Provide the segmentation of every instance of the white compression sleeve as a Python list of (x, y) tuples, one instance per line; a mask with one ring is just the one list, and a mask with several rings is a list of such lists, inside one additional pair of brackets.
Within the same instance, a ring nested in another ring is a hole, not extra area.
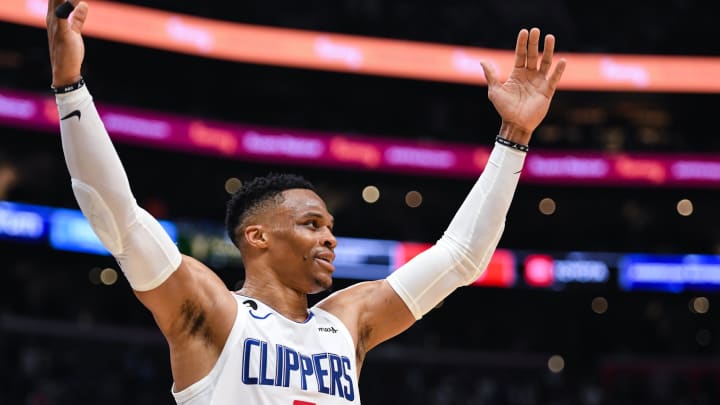
[(485, 169), (456, 214), (443, 236), (436, 244), (395, 271), (387, 279), (391, 286), (406, 304), (415, 318), (419, 319), (439, 303), (458, 287), (469, 284), (476, 280), (485, 269), (499, 241), (504, 229), (505, 221), (518, 181), (525, 157), (525, 153), (508, 147), (496, 144), (493, 149)]
[(95, 107), (87, 86), (71, 92), (57, 95), (56, 100), (61, 119), (60, 123), (63, 151), (71, 178), (73, 191), (81, 209), (104, 246), (115, 256), (132, 287), (138, 291), (147, 291), (160, 285), (177, 269), (181, 261), (180, 252), (158, 222), (148, 213), (138, 206), (131, 191), (124, 169)]

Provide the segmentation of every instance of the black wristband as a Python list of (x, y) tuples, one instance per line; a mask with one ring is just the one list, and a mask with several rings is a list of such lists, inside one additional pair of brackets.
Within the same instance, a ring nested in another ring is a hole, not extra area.
[(85, 82), (83, 78), (81, 76), (80, 80), (74, 83), (64, 86), (58, 88), (51, 86), (51, 88), (54, 94), (62, 94), (70, 92), (81, 88), (85, 86)]
[(524, 152), (528, 152), (529, 148), (529, 146), (527, 145), (519, 144), (512, 141), (506, 139), (498, 135), (497, 137), (496, 135), (496, 142), (502, 145)]

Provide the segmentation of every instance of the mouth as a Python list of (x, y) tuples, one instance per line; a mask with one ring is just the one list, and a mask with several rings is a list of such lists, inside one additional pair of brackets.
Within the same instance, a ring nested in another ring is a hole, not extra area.
[(315, 256), (313, 259), (323, 267), (327, 268), (327, 269), (332, 272), (336, 269), (333, 263), (335, 257), (334, 253), (330, 252), (326, 253), (322, 253)]

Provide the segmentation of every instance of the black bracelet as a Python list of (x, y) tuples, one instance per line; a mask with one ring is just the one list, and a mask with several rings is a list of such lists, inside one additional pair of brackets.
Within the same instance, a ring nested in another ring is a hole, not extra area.
[(504, 138), (498, 135), (495, 140), (498, 143), (505, 146), (510, 147), (523, 152), (528, 152), (529, 148), (529, 146), (527, 145), (519, 144)]
[(51, 86), (51, 88), (54, 94), (62, 94), (70, 92), (81, 88), (85, 86), (85, 82), (83, 78), (81, 77), (77, 82), (64, 86), (58, 88)]

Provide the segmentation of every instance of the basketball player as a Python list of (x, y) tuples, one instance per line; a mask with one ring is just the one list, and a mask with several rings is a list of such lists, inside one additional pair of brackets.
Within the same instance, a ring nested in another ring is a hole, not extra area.
[(333, 218), (311, 184), (296, 175), (267, 176), (248, 182), (228, 203), (227, 224), (230, 236), (242, 254), (247, 278), (241, 290), (232, 293), (206, 265), (180, 253), (159, 223), (135, 203), (125, 172), (100, 119), (80, 73), (84, 52), (81, 30), (88, 15), (88, 4), (78, 0), (63, 4), (61, 0), (49, 0), (47, 19), (53, 86), (61, 119), (60, 123), (63, 149), (76, 200), (100, 240), (117, 260), (137, 297), (150, 310), (169, 345), (173, 379), (172, 393), (179, 404), (274, 404), (359, 404), (358, 379), (366, 352), (407, 329), (457, 288), (473, 282), (482, 274), (503, 232), (505, 219), (518, 181), (531, 135), (545, 116), (566, 64), (563, 59), (551, 70), (555, 38), (550, 35), (545, 36), (543, 52), (539, 54), (540, 31), (536, 28), (518, 32), (513, 72), (505, 83), (500, 83), (494, 69), (483, 63), (490, 99), (503, 121), (486, 168), (438, 242), (384, 280), (360, 283), (332, 294), (310, 309), (307, 296), (330, 288), (332, 281), (334, 253)]

